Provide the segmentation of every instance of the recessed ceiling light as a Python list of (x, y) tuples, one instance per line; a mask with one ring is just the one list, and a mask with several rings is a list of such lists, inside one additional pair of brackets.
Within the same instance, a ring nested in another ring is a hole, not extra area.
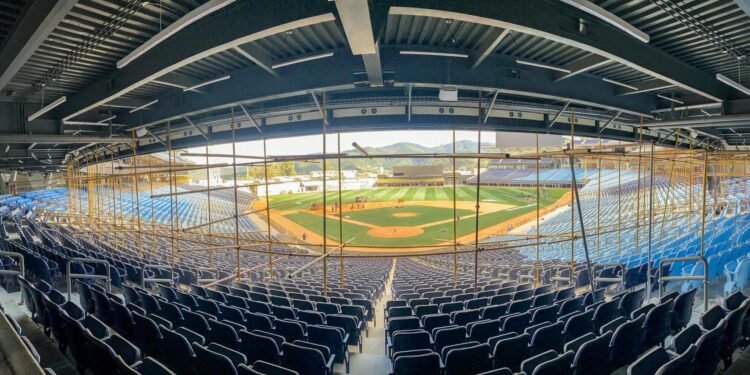
[(449, 25), (453, 23), (454, 20), (452, 19), (445, 19), (444, 22)]

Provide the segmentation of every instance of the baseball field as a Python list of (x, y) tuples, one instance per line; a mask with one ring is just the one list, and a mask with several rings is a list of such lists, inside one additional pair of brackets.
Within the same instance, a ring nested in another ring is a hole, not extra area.
[[(326, 213), (322, 211), (323, 193), (311, 193), (270, 196), (271, 217), (274, 226), (308, 243), (317, 244), (322, 243), (324, 230), (323, 217), (326, 217), (325, 233), (329, 244), (336, 244), (343, 240), (350, 247), (413, 247), (449, 244), (453, 242), (454, 194), (452, 187), (404, 187), (343, 191), (339, 205), (339, 191), (329, 192), (326, 196)], [(520, 223), (517, 219), (536, 210), (536, 188), (481, 187), (479, 199), (479, 228), (480, 238), (496, 235), (508, 230)], [(476, 229), (476, 187), (460, 186), (455, 191), (456, 238), (461, 242), (467, 243), (473, 240)], [(540, 208), (564, 204), (568, 189), (543, 189), (540, 195)], [(263, 204), (262, 198), (257, 204)]]

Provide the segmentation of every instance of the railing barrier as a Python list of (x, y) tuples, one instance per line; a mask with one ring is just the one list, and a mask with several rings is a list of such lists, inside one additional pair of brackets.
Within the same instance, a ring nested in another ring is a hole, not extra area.
[[(111, 292), (111, 271), (110, 269), (111, 265), (106, 260), (86, 258), (77, 258), (69, 258), (66, 264), (66, 273), (68, 300), (71, 300), (72, 286), (72, 279), (83, 279), (104, 280), (107, 286), (107, 291)], [(71, 264), (74, 262), (78, 262), (82, 264), (105, 264), (106, 275), (101, 275), (75, 274), (71, 274)]]
[(25, 262), (23, 254), (16, 252), (0, 251), (0, 256), (5, 256), (17, 259), (20, 267), (19, 270), (0, 270), (0, 275), (19, 275), (25, 279)]
[[(703, 280), (704, 311), (708, 311), (708, 263), (705, 257), (699, 256), (690, 256), (688, 257), (668, 258), (662, 259), (658, 267), (659, 281), (659, 297), (662, 298), (663, 292), (663, 282), (668, 281), (672, 281)], [(669, 263), (684, 262), (695, 262), (699, 261), (703, 263), (704, 269), (703, 276), (682, 275), (676, 276), (663, 276), (663, 266)]]
[[(174, 270), (172, 266), (166, 265), (161, 265), (150, 264), (142, 266), (144, 267), (141, 270), (141, 287), (145, 288), (146, 283), (148, 282), (163, 283), (167, 283), (171, 285), (174, 281)], [(156, 278), (146, 278), (146, 271), (151, 269), (156, 270), (163, 270), (165, 269), (170, 271), (170, 279)]]
[(615, 268), (619, 267), (621, 271), (621, 277), (593, 277), (593, 281), (598, 289), (598, 283), (603, 282), (621, 283), (624, 287), (625, 283), (625, 265), (622, 263), (613, 262), (609, 263), (597, 263), (592, 266), (592, 273), (597, 276), (597, 269), (602, 267), (602, 270), (609, 268)]
[[(199, 285), (203, 283), (211, 283), (219, 279), (219, 273), (218, 268), (202, 267), (198, 267), (197, 270), (199, 272), (198, 276), (197, 281)], [(202, 278), (199, 276), (203, 273), (201, 272), (208, 272), (210, 273), (214, 276), (210, 278)]]

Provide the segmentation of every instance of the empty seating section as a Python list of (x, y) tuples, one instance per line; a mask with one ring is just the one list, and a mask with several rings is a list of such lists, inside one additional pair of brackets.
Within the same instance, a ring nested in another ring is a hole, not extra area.
[[(398, 260), (392, 284), (393, 299), (385, 304), (386, 350), (395, 374), (418, 374), (420, 368), (441, 368), (445, 374), (476, 374), (488, 371), (503, 373), (524, 372), (528, 374), (605, 374), (617, 371), (635, 374), (679, 373), (674, 371), (697, 374), (712, 373), (721, 362), (725, 368), (732, 363), (732, 354), (748, 340), (748, 298), (738, 292), (728, 298), (723, 306), (715, 306), (701, 316), (691, 319), (696, 289), (666, 295), (657, 303), (645, 303), (644, 289), (637, 289), (606, 297), (603, 289), (576, 296), (573, 288), (551, 288), (549, 284), (535, 289), (532, 285), (488, 277), (479, 277), (475, 286), (472, 275), (454, 277), (451, 271), (414, 258)], [(697, 319), (700, 324), (689, 324)]]

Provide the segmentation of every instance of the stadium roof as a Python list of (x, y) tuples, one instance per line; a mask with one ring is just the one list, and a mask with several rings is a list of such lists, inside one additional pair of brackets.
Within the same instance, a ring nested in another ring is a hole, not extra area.
[[(674, 144), (676, 139), (710, 143), (712, 147), (744, 146), (750, 134), (750, 89), (743, 85), (750, 73), (747, 56), (750, 43), (750, 7), (747, 0), (687, 0), (679, 2), (652, 0), (451, 0), (363, 0), (341, 1), (311, 0), (163, 0), (159, 2), (135, 0), (11, 0), (0, 5), (0, 127), (0, 143), (10, 144), (0, 167), (18, 169), (17, 159), (30, 157), (35, 152), (49, 157), (50, 163), (24, 162), (23, 168), (55, 167), (73, 158), (85, 163), (99, 143), (121, 156), (131, 155), (135, 142), (139, 153), (162, 151), (170, 144), (173, 148), (232, 141), (231, 118), (235, 118), (237, 140), (321, 133), (325, 116), (330, 132), (381, 129), (478, 129), (568, 134), (574, 117), (576, 135), (633, 141), (643, 121), (645, 140)], [(443, 84), (458, 88), (457, 102), (440, 101), (437, 94)]]

